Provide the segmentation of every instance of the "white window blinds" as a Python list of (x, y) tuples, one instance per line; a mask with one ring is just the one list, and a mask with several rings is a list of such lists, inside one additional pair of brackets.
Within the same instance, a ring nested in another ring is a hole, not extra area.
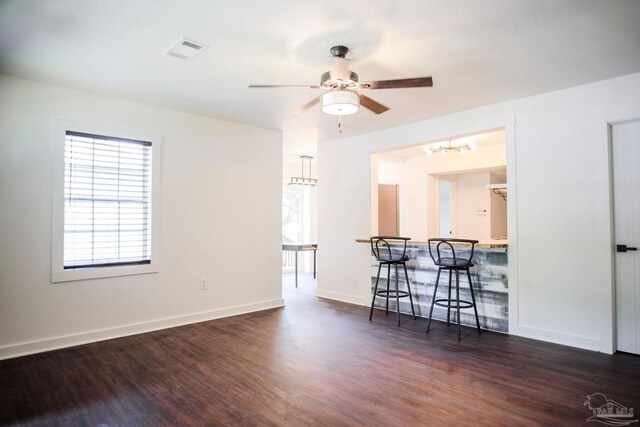
[(151, 142), (142, 141), (67, 131), (65, 138), (64, 231), (63, 254), (64, 269), (71, 269), (142, 264), (149, 264), (151, 259)]

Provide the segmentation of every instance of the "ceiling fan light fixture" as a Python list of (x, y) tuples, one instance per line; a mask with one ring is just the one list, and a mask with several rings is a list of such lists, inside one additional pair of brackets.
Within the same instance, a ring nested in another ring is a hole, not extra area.
[(356, 113), (360, 108), (360, 101), (358, 93), (354, 91), (346, 89), (338, 89), (326, 93), (322, 95), (322, 110), (325, 114), (336, 115), (348, 115)]
[(305, 87), (313, 89), (330, 89), (330, 91), (319, 96), (297, 109), (295, 113), (301, 113), (321, 103), (322, 111), (326, 114), (338, 116), (338, 130), (342, 133), (341, 122), (341, 116), (354, 114), (359, 111), (361, 105), (366, 109), (378, 115), (387, 112), (389, 108), (363, 94), (358, 93), (358, 89), (385, 89), (433, 87), (433, 77), (422, 77), (360, 82), (357, 74), (349, 69), (349, 63), (346, 57), (349, 50), (346, 46), (338, 45), (331, 48), (332, 62), (331, 69), (321, 75), (320, 85), (302, 85), (298, 84), (290, 85), (249, 85), (249, 88)]

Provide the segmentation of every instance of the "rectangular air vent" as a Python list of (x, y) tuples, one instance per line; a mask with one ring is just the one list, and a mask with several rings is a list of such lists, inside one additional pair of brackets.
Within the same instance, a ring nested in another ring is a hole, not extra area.
[(184, 38), (183, 38), (163, 53), (183, 60), (191, 60), (207, 48), (208, 46), (198, 42)]

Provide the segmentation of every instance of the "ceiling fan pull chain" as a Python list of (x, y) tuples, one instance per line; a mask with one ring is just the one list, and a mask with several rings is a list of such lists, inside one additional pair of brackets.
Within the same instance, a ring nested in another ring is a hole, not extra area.
[(341, 122), (341, 117), (343, 116), (339, 115), (338, 118), (339, 118), (338, 123), (338, 127), (339, 133), (342, 133)]

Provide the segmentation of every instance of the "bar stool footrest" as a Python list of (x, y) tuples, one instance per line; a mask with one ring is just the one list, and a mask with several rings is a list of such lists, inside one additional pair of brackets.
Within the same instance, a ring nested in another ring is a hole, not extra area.
[(386, 298), (395, 298), (397, 293), (398, 298), (404, 298), (409, 296), (409, 294), (407, 291), (385, 290), (380, 290), (376, 292), (376, 296), (378, 296)]
[(464, 300), (446, 299), (436, 299), (434, 303), (436, 305), (447, 308), (458, 308), (458, 307), (462, 309), (467, 308), (471, 308), (474, 306), (473, 302)]

